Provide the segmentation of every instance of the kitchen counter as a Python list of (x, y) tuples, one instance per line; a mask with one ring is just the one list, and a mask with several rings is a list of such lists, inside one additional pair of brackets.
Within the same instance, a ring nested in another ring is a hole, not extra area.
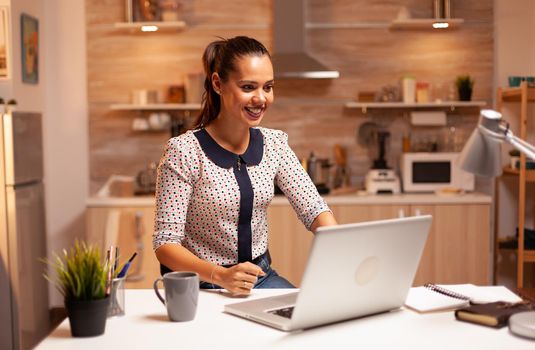
[[(324, 196), (339, 223), (343, 224), (428, 214), (433, 216), (433, 226), (430, 233), (430, 244), (424, 254), (420, 269), (415, 278), (415, 283), (433, 282), (447, 284), (465, 283), (486, 284), (490, 282), (490, 209), (492, 201), (490, 196), (479, 193), (468, 193), (463, 195), (411, 194), (389, 195), (361, 195), (353, 193), (337, 195), (333, 194)], [(127, 282), (128, 288), (150, 288), (153, 282), (159, 275), (159, 266), (152, 252), (152, 233), (154, 229), (154, 196), (120, 197), (94, 196), (87, 201), (88, 239), (92, 242), (104, 242), (103, 248), (115, 243), (120, 246), (122, 251), (137, 251), (143, 246), (146, 252), (136, 259), (136, 263), (142, 266), (140, 270), (145, 279)], [(285, 196), (276, 196), (268, 209), (269, 245), (275, 268), (295, 285), (300, 285), (313, 237), (302, 224)]]
[[(390, 204), (394, 205), (405, 204), (490, 204), (493, 199), (488, 195), (474, 192), (457, 195), (438, 195), (434, 193), (415, 194), (383, 195), (362, 195), (358, 194), (328, 195), (322, 197), (331, 205), (358, 204)], [(93, 196), (88, 199), (87, 203), (87, 207), (149, 207), (154, 206), (154, 196), (120, 197), (103, 197)], [(288, 200), (283, 196), (275, 196), (270, 204), (274, 206), (289, 205)]]

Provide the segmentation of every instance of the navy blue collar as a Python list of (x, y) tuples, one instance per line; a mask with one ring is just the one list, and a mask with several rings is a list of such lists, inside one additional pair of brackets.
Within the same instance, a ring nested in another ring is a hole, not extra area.
[[(198, 140), (205, 154), (217, 165), (223, 168), (232, 168), (236, 163), (236, 159), (238, 155), (223, 148), (213, 139), (207, 131), (204, 128), (194, 132), (194, 134)], [(263, 155), (263, 148), (264, 144), (263, 139), (263, 135), (259, 129), (249, 128), (250, 138), (248, 147), (244, 154), (240, 155), (241, 160), (248, 165), (257, 165), (261, 162)]]

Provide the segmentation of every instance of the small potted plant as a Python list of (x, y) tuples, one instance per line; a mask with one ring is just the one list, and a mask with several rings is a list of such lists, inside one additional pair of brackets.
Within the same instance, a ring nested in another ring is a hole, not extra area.
[(474, 79), (469, 76), (471, 75), (461, 75), (456, 78), (456, 84), (460, 101), (470, 101), (471, 99), (473, 88), (474, 83)]
[(52, 277), (49, 273), (45, 274), (45, 278), (54, 284), (64, 297), (64, 302), (71, 328), (72, 337), (87, 337), (100, 335), (104, 333), (110, 299), (107, 293), (107, 280), (108, 264), (101, 259), (100, 249), (96, 247), (77, 240), (72, 248), (68, 250), (64, 249), (61, 255), (55, 254), (54, 260), (44, 259), (43, 261), (54, 270), (56, 276)]

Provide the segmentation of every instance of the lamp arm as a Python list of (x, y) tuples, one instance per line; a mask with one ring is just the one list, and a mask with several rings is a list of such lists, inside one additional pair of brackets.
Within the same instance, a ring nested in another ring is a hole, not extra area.
[(525, 154), (525, 155), (533, 160), (535, 160), (535, 146), (534, 146), (523, 140), (517, 137), (509, 130), (505, 133), (505, 141), (511, 145), (516, 149)]

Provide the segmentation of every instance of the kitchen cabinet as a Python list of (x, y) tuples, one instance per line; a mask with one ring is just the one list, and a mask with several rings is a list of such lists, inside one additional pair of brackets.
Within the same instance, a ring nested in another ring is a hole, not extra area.
[[(535, 262), (535, 250), (524, 250), (524, 243), (525, 239), (524, 235), (526, 210), (526, 184), (530, 182), (535, 182), (535, 170), (526, 170), (526, 156), (521, 153), (520, 160), (520, 165), (519, 169), (505, 168), (503, 176), (514, 176), (518, 181), (518, 210), (517, 214), (518, 220), (518, 240), (516, 249), (504, 249), (504, 251), (515, 251), (517, 258), (517, 288), (523, 288), (524, 282), (524, 264)], [(503, 108), (503, 103), (520, 103), (520, 108), (519, 125), (520, 129), (518, 137), (524, 140), (527, 138), (528, 106), (528, 102), (535, 102), (535, 87), (528, 87), (527, 81), (523, 81), (519, 87), (511, 88), (498, 88), (497, 93), (497, 110), (501, 112)], [(496, 280), (497, 268), (497, 257), (500, 252), (499, 231), (499, 216), (498, 205), (496, 205), (495, 220), (494, 280)], [(499, 184), (500, 178), (496, 183), (496, 203), (499, 203)]]
[[(430, 194), (421, 195), (361, 196), (352, 195), (326, 196), (326, 200), (340, 224), (427, 214), (433, 215), (433, 222), (414, 283), (418, 285), (428, 282), (437, 283), (463, 283), (486, 284), (490, 283), (490, 197), (477, 194), (468, 194), (458, 197), (440, 197)], [(135, 251), (143, 251), (134, 261), (129, 279), (126, 284), (127, 288), (151, 288), (153, 282), (159, 275), (159, 264), (152, 250), (152, 240), (154, 213), (154, 199), (150, 197), (125, 198), (90, 198), (87, 211), (88, 237), (89, 242), (99, 242), (104, 249), (111, 244), (118, 244), (121, 250), (121, 255), (125, 260)], [(277, 195), (268, 209), (269, 247), (275, 270), (299, 287), (314, 235), (306, 230), (299, 220), (286, 198)], [(141, 230), (136, 225), (136, 216), (141, 224)]]
[(470, 283), (478, 285), (487, 285), (491, 282), (490, 271), (490, 204), (465, 204), (453, 205), (449, 204), (423, 205), (411, 205), (411, 216), (429, 214), (433, 216), (433, 222), (415, 278), (414, 285), (420, 285), (427, 283), (453, 284)]
[(100, 246), (103, 251), (107, 250), (110, 245), (117, 245), (120, 249), (120, 263), (125, 262), (134, 252), (138, 253), (130, 268), (125, 285), (126, 288), (152, 288), (153, 281), (160, 276), (160, 267), (152, 248), (152, 239), (154, 219), (154, 207), (144, 204), (140, 206), (115, 206), (91, 207), (87, 209), (87, 240)]
[[(313, 234), (306, 229), (297, 217), (291, 206), (287, 205), (273, 205), (268, 208), (269, 248), (275, 270), (295, 285), (299, 287), (313, 239)], [(409, 206), (405, 205), (339, 205), (329, 205), (339, 224), (343, 224), (400, 217), (405, 216), (409, 211)]]
[[(413, 285), (428, 283), (454, 284), (459, 283), (490, 284), (490, 203), (474, 203), (472, 204), (425, 204), (389, 205), (385, 204), (359, 205), (329, 205), (340, 224), (427, 214), (433, 215), (433, 222)], [(268, 211), (268, 219), (270, 234), (269, 246), (273, 261), (273, 267), (282, 275), (286, 277), (294, 284), (299, 286), (304, 270), (313, 238), (312, 234), (306, 231), (289, 204), (285, 206), (271, 206)]]

